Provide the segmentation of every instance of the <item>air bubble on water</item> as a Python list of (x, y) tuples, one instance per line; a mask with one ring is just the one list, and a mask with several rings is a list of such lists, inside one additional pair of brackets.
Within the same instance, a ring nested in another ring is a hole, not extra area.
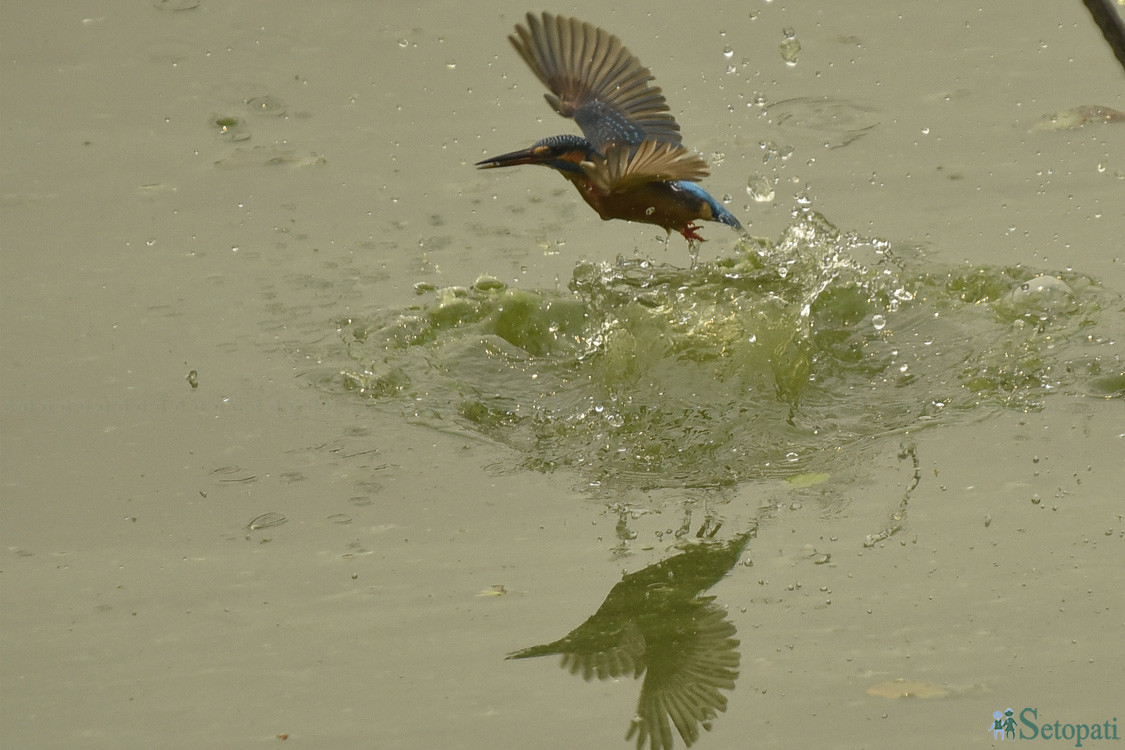
[(287, 113), (287, 107), (283, 101), (276, 97), (268, 95), (263, 95), (250, 98), (246, 102), (247, 107), (251, 113), (276, 117), (284, 117)]
[(873, 316), (872, 321), (873, 326), (876, 330), (880, 331), (884, 329), (886, 325), (886, 321), (885, 317), (881, 314), (877, 314)]

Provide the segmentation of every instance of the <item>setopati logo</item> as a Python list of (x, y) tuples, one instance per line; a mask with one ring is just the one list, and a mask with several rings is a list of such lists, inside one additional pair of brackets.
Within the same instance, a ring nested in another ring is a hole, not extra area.
[(990, 728), (994, 739), (1049, 740), (1073, 741), (1075, 747), (1082, 748), (1084, 742), (1092, 740), (1119, 740), (1116, 717), (1098, 724), (1078, 723), (1064, 723), (1059, 721), (1039, 723), (1038, 708), (1026, 707), (1019, 712), (1019, 725), (1017, 726), (1014, 709), (1008, 708), (1003, 711), (995, 710)]

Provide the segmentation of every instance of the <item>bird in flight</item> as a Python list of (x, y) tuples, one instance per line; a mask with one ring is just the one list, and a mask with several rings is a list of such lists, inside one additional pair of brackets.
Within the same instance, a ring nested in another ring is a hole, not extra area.
[(652, 224), (681, 233), (690, 243), (703, 241), (695, 221), (715, 221), (741, 230), (740, 221), (697, 183), (710, 172), (705, 159), (683, 146), (679, 126), (671, 114), (660, 87), (648, 85), (653, 79), (652, 72), (624, 47), (618, 37), (588, 23), (544, 12), (538, 17), (528, 12), (525, 25), (518, 24), (508, 40), (549, 91), (544, 98), (560, 116), (575, 119), (584, 136), (569, 134), (546, 137), (527, 148), (482, 160), (475, 165), (483, 169), (538, 163), (556, 170), (575, 186), (586, 202), (605, 220), (618, 219)]

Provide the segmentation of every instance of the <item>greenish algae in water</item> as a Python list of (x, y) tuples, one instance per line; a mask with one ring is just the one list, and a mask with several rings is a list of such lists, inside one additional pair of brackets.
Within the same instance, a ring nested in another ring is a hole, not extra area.
[(410, 309), (384, 311), (342, 324), (343, 350), (336, 352), (342, 374), (323, 386), (370, 396), (379, 404), (404, 404), (414, 419), (440, 428), (471, 431), (515, 448), (526, 466), (546, 471), (570, 466), (588, 474), (592, 484), (642, 488), (721, 488), (766, 475), (801, 480), (832, 472), (833, 455), (857, 440), (927, 427), (950, 419), (981, 418), (999, 409), (1037, 410), (1049, 394), (1061, 390), (1121, 396), (1122, 361), (1111, 345), (1121, 326), (1119, 299), (1082, 274), (1013, 267), (936, 268), (920, 251), (840, 232), (819, 214), (802, 211), (777, 243), (744, 240), (733, 256), (685, 269), (637, 258), (577, 265), (567, 292), (515, 289), (488, 277), (471, 286), (419, 291), (430, 299)]

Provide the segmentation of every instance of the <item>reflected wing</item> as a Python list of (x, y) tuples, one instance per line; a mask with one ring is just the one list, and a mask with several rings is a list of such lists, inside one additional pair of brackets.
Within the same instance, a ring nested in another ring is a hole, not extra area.
[(675, 638), (661, 645), (658, 653), (650, 652), (648, 670), (638, 703), (636, 716), (627, 733), (626, 739), (635, 738), (638, 750), (646, 745), (652, 750), (671, 750), (674, 746), (673, 726), (688, 747), (700, 738), (700, 727), (710, 731), (712, 720), (727, 709), (727, 699), (723, 692), (733, 690), (739, 672), (740, 656), (734, 627), (711, 596), (693, 601), (688, 614), (691, 624), (687, 626), (681, 623)]
[(646, 669), (644, 660), (646, 645), (643, 636), (635, 624), (629, 620), (613, 639), (612, 645), (606, 644), (601, 648), (589, 648), (594, 644), (587, 643), (582, 650), (562, 651), (561, 666), (567, 669), (573, 674), (581, 674), (584, 680), (589, 681), (594, 677), (603, 680), (620, 677), (638, 677)]
[(587, 173), (598, 187), (607, 193), (629, 191), (649, 183), (683, 180), (697, 182), (709, 174), (708, 165), (702, 157), (680, 145), (646, 140), (634, 150), (626, 146), (608, 147), (605, 162), (584, 162)]
[(535, 74), (552, 93), (545, 95), (549, 104), (562, 116), (574, 118), (589, 141), (602, 153), (615, 143), (634, 147), (649, 139), (678, 145), (682, 140), (679, 130), (659, 87), (647, 85), (654, 77), (621, 43), (617, 37), (590, 24), (544, 12), (540, 17), (527, 14), (527, 26), (517, 25), (510, 41)]
[(644, 672), (646, 644), (642, 633), (633, 621), (627, 620), (620, 624), (613, 622), (602, 622), (595, 616), (560, 640), (552, 643), (525, 649), (509, 654), (507, 659), (519, 659), (554, 654), (562, 654), (561, 666), (588, 681), (596, 677), (602, 680), (620, 677), (638, 677)]

